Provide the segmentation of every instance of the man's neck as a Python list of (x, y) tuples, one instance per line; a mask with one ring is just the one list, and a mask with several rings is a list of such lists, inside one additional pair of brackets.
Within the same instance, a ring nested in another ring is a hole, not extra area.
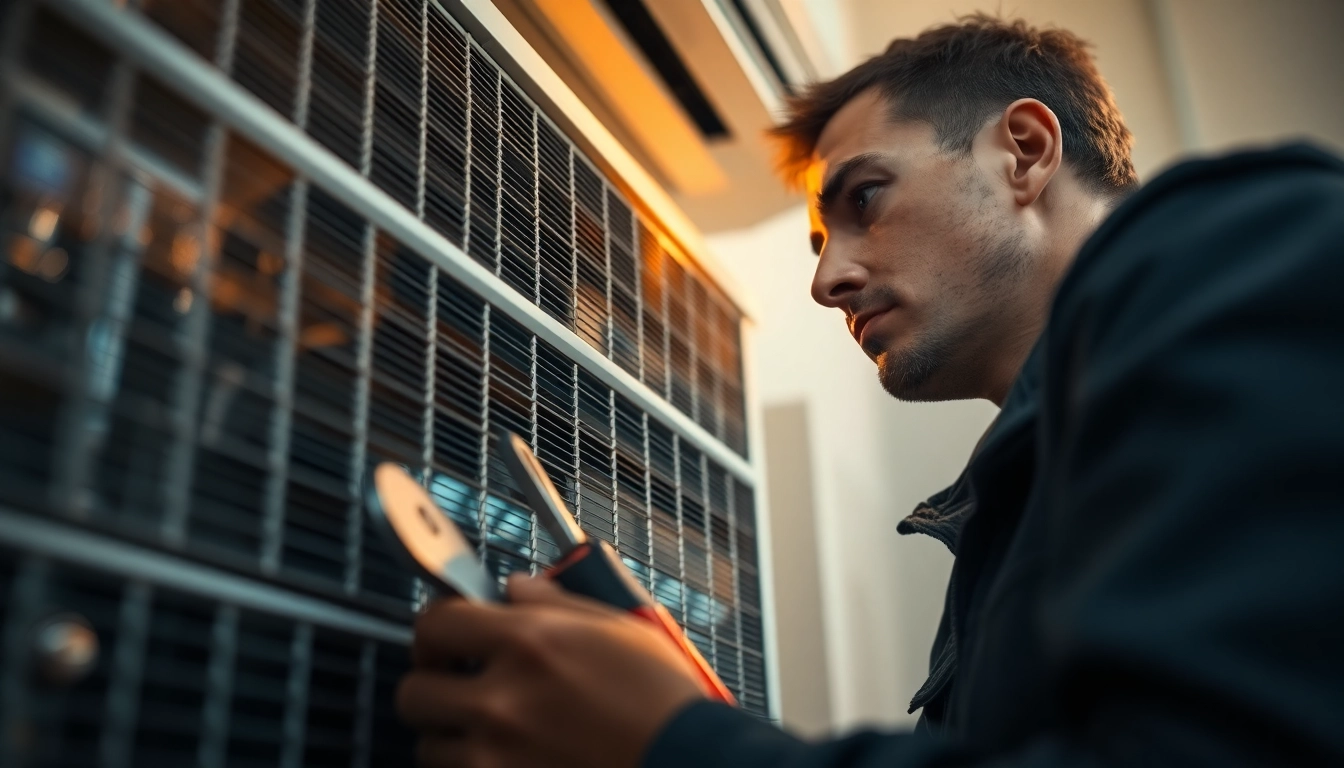
[(1080, 248), (1114, 208), (1114, 203), (1099, 196), (1084, 193), (1070, 196), (1070, 204), (1051, 211), (1045, 227), (1052, 235), (1045, 244), (1035, 273), (1029, 280), (1020, 310), (1003, 325), (1006, 331), (996, 339), (992, 366), (987, 375), (986, 399), (1001, 407), (1027, 358), (1045, 326), (1056, 290), (1075, 259)]

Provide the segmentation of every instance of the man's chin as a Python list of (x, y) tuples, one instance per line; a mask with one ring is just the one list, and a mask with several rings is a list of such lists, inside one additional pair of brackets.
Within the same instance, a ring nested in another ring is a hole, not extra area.
[(929, 402), (953, 399), (946, 393), (940, 392), (936, 382), (943, 363), (936, 355), (914, 354), (907, 352), (886, 351), (875, 357), (879, 380), (884, 390), (897, 399), (909, 402)]

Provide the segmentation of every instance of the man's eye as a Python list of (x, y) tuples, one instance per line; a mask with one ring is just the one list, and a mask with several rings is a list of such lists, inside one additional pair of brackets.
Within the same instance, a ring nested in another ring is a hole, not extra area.
[(860, 213), (864, 213), (873, 196), (878, 189), (878, 185), (867, 185), (856, 188), (851, 194), (856, 210)]

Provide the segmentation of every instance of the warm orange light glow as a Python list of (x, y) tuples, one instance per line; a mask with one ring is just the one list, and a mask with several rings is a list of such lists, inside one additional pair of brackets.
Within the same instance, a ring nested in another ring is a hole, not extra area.
[(11, 239), (8, 261), (15, 267), (25, 272), (31, 273), (37, 261), (38, 253), (38, 242), (28, 237), (16, 236)]
[(807, 208), (811, 232), (821, 232), (825, 231), (813, 201), (820, 191), (823, 178), (823, 165), (819, 162), (812, 162), (803, 174), (804, 188), (808, 197)]
[(316, 323), (303, 328), (299, 336), (299, 346), (303, 349), (310, 349), (342, 346), (348, 342), (347, 336), (338, 326), (328, 323)]
[(610, 105), (632, 132), (673, 187), (684, 194), (693, 195), (712, 193), (727, 187), (727, 177), (707, 148), (698, 131), (665, 94), (639, 61), (634, 58), (590, 0), (535, 0), (535, 6), (572, 49), (580, 64), (610, 98)]
[(257, 265), (258, 271), (265, 275), (271, 276), (279, 274), (283, 268), (284, 260), (280, 257), (268, 252), (263, 251), (259, 254)]
[(199, 251), (196, 239), (187, 233), (180, 233), (173, 239), (170, 258), (174, 269), (183, 277), (191, 275), (195, 269)]

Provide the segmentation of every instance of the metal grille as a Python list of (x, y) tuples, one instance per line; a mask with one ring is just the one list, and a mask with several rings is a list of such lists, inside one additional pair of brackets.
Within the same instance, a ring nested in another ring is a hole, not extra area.
[(12, 690), (6, 700), (4, 765), (82, 766), (411, 765), (415, 737), (402, 727), (387, 704), (408, 664), (406, 648), (380, 634), (375, 636), (209, 598), (165, 585), (2, 548), (6, 571), (0, 577), (7, 604), (4, 679), (21, 681), (32, 675), (23, 665), (24, 626), (77, 612), (98, 633), (100, 661), (90, 675), (70, 685), (32, 685)]
[(238, 12), (233, 47), (202, 42), (220, 37), (227, 18), (207, 0), (178, 3), (144, 0), (144, 15), (199, 51), (223, 50), (213, 59), (228, 76), (300, 126), (311, 136), (513, 287), (740, 454), (747, 455), (738, 310), (691, 266), (657, 225), (638, 213), (471, 38), (433, 3), (393, 0), (305, 3), (301, 0), (244, 0)]
[[(499, 574), (548, 562), (553, 553), (485, 437), (498, 424), (527, 436), (586, 530), (615, 544), (629, 566), (673, 612), (750, 712), (767, 713), (752, 490), (738, 454), (745, 451), (738, 311), (696, 272), (452, 19), (432, 3), (292, 0), (143, 0), (131, 11), (91, 0), (9, 1), (0, 6), (0, 174), (0, 536), (6, 641), (0, 741), (4, 765), (181, 764), (197, 754), (203, 764), (398, 765), (407, 741), (394, 722), (390, 694), (420, 586), (396, 565), (363, 521), (358, 480), (370, 462), (394, 459), (412, 468)], [(24, 627), (48, 608), (83, 612), (112, 651), (77, 691), (41, 691), (22, 674)], [(164, 47), (163, 30), (190, 49), (216, 89), (244, 89), (305, 133), (278, 152), (183, 91), (161, 70), (137, 67), (138, 44)], [(127, 563), (169, 556), (274, 596), (305, 595), (319, 606), (308, 618), (248, 607), (198, 578), (196, 592), (174, 579), (138, 577)], [(321, 146), (397, 202), (410, 224), (302, 170), (301, 156)], [(526, 320), (530, 303), (665, 399), (641, 399)], [(510, 287), (490, 301), (459, 277), (471, 258)], [(48, 524), (81, 541), (36, 555), (24, 536)], [(321, 617), (350, 611), (391, 628), (381, 634), (324, 625)], [(93, 567), (87, 559), (114, 541), (135, 554)], [(429, 251), (420, 232), (436, 233), (461, 250)], [(167, 678), (150, 669), (158, 658), (175, 659)], [(111, 26), (128, 36), (99, 38)]]

